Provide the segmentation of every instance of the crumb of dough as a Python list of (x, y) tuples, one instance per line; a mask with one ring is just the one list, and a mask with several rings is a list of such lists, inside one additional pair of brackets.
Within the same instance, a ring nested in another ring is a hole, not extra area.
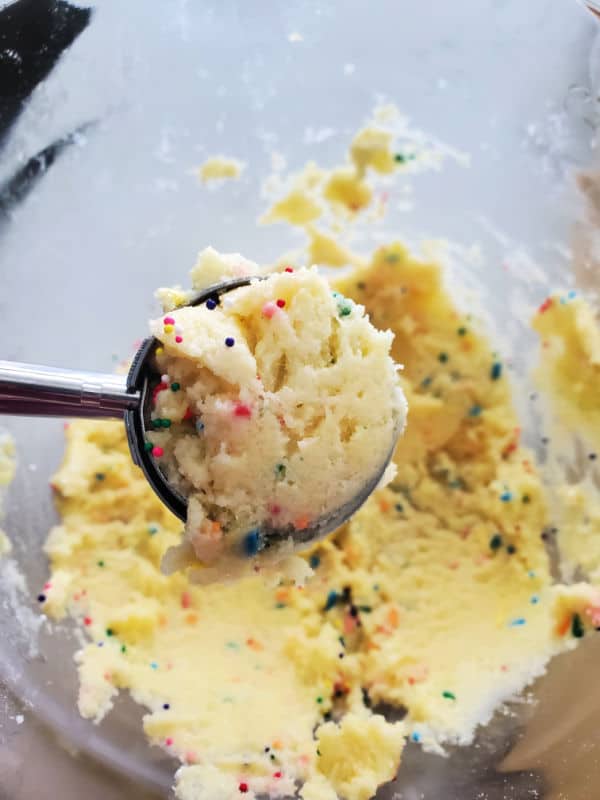
[[(101, 719), (119, 691), (128, 690), (147, 711), (143, 724), (150, 740), (181, 760), (174, 791), (180, 800), (222, 800), (242, 796), (294, 794), (289, 788), (299, 783), (304, 800), (335, 800), (343, 784), (347, 800), (361, 800), (368, 788), (389, 780), (400, 761), (405, 735), (429, 750), (441, 752), (447, 743), (467, 743), (498, 707), (543, 672), (549, 657), (572, 648), (600, 624), (597, 590), (585, 583), (567, 587), (553, 582), (544, 540), (551, 521), (545, 488), (532, 453), (523, 446), (505, 369), (476, 321), (452, 301), (436, 262), (416, 259), (398, 242), (380, 248), (345, 277), (333, 287), (365, 308), (376, 327), (394, 331), (393, 359), (406, 365), (400, 378), (411, 409), (407, 430), (396, 451), (397, 475), (387, 487), (377, 491), (347, 525), (300, 557), (316, 573), (303, 589), (247, 578), (230, 585), (191, 586), (182, 574), (161, 574), (161, 555), (180, 540), (181, 524), (161, 505), (129, 458), (123, 425), (116, 421), (77, 421), (68, 429), (66, 457), (54, 480), (62, 522), (51, 531), (46, 547), (53, 571), (45, 609), (57, 619), (69, 615), (80, 621), (89, 643), (79, 652), (80, 708), (86, 717)], [(377, 722), (365, 700), (406, 709), (402, 732), (390, 722)], [(203, 255), (215, 278), (246, 267), (235, 255), (225, 261), (209, 251)], [(322, 190), (330, 173), (312, 165), (306, 191), (327, 209)], [(371, 740), (383, 742), (381, 756), (370, 749)], [(383, 126), (394, 116), (389, 109), (379, 117)], [(365, 181), (377, 171), (366, 163)], [(322, 233), (340, 241), (334, 230)]]
[(274, 204), (269, 211), (260, 221), (264, 223), (280, 222), (287, 222), (293, 225), (305, 225), (315, 220), (321, 216), (322, 212), (320, 205), (311, 198), (302, 190), (295, 189), (282, 199)]
[[(340, 294), (314, 268), (288, 269), (228, 293), (217, 303), (211, 300), (201, 306), (178, 308), (151, 322), (151, 333), (163, 343), (156, 367), (162, 379), (152, 412), (153, 431), (148, 436), (158, 463), (170, 483), (188, 498), (186, 538), (201, 566), (219, 565), (217, 570), (197, 574), (199, 578), (222, 578), (289, 554), (293, 546), (292, 532), (303, 530), (347, 504), (383, 469), (398, 432), (403, 430), (407, 411), (395, 364), (389, 356), (393, 335), (371, 326), (363, 307)], [(179, 566), (178, 556), (171, 556), (171, 566)], [(202, 279), (196, 267), (193, 280)]]
[(215, 156), (206, 160), (198, 169), (198, 177), (205, 183), (217, 180), (230, 179), (237, 179), (246, 165), (242, 162), (233, 158), (222, 156)]

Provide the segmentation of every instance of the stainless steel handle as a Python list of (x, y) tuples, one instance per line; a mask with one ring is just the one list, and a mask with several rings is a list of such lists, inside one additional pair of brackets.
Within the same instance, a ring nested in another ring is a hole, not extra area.
[(122, 418), (127, 410), (136, 408), (140, 402), (140, 394), (127, 388), (126, 376), (63, 369), (31, 364), (0, 360), (0, 414), (40, 416), (111, 417)]

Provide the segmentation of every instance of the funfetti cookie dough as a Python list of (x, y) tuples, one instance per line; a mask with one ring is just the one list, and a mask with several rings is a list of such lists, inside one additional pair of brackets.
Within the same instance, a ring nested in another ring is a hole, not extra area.
[[(289, 554), (308, 528), (347, 504), (382, 473), (399, 433), (404, 429), (407, 409), (396, 365), (390, 356), (393, 333), (374, 328), (361, 305), (335, 291), (316, 269), (288, 268), (201, 304), (171, 310), (151, 323), (151, 332), (162, 342), (156, 364), (162, 379), (154, 394), (152, 452), (169, 480), (188, 500), (186, 539), (197, 562), (197, 580), (222, 579)], [(196, 287), (207, 282), (202, 269), (194, 270)], [(208, 254), (211, 270), (217, 254)], [(232, 265), (222, 259), (224, 273)]]

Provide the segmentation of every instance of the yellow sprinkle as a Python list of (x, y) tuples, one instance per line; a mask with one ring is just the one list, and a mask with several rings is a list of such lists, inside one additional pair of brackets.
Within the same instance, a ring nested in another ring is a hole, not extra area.
[(175, 327), (171, 324), (165, 324), (164, 327), (164, 333), (169, 334), (173, 332), (174, 328)]
[(163, 355), (164, 349), (163, 347), (157, 347), (155, 352), (157, 356)]

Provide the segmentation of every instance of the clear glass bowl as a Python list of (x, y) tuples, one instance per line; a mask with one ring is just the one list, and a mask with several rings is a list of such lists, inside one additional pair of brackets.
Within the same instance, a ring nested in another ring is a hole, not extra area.
[[(455, 273), (461, 282), (477, 291), (492, 332), (511, 361), (519, 406), (525, 407), (527, 370), (534, 352), (525, 312), (552, 288), (573, 282), (568, 251), (572, 225), (580, 211), (571, 178), (574, 169), (590, 163), (596, 116), (588, 64), (596, 29), (592, 15), (574, 2), (462, 0), (450, 3), (338, 0), (310, 0), (150, 4), (145, 0), (101, 0), (89, 24), (34, 93), (1, 153), (3, 179), (56, 138), (91, 123), (0, 223), (3, 270), (1, 279), (2, 357), (109, 371), (144, 332), (155, 286), (182, 281), (198, 250), (209, 243), (266, 262), (297, 243), (288, 230), (254, 224), (264, 207), (259, 182), (271, 169), (271, 151), (281, 152), (292, 169), (312, 158), (327, 165), (337, 164), (352, 135), (380, 100), (394, 102), (419, 126), (472, 158), (469, 168), (450, 162), (440, 174), (430, 173), (414, 179), (414, 208), (391, 213), (380, 232), (416, 244), (432, 236), (479, 248), (481, 258), (465, 258), (466, 250), (455, 249)], [(19, 470), (8, 497), (6, 524), (28, 589), (15, 599), (5, 580), (2, 586), (0, 676), (68, 743), (135, 779), (142, 795), (148, 789), (168, 790), (175, 764), (141, 735), (141, 710), (125, 697), (99, 727), (79, 718), (76, 709), (75, 635), (69, 623), (32, 633), (38, 618), (36, 597), (48, 573), (41, 547), (55, 516), (47, 483), (62, 454), (62, 424), (58, 421), (5, 419), (18, 445)], [(497, 714), (472, 747), (452, 752), (449, 759), (425, 754), (409, 744), (399, 779), (381, 795), (406, 800), (482, 800), (538, 798), (591, 799), (597, 792), (600, 701), (592, 675), (599, 645), (591, 639), (573, 655), (554, 660), (549, 673), (532, 690), (539, 704), (519, 702)], [(218, 190), (201, 188), (192, 170), (213, 153), (232, 155), (248, 163), (241, 181)], [(529, 418), (530, 440), (537, 422)]]

